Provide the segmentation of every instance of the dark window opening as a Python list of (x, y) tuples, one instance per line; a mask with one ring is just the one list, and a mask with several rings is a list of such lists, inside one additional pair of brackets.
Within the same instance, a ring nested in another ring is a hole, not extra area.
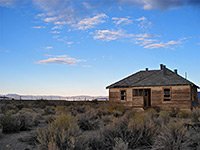
[(126, 91), (125, 90), (121, 90), (121, 100), (126, 100)]
[(171, 92), (169, 88), (165, 88), (164, 91), (164, 101), (170, 101), (171, 99)]
[(133, 89), (133, 96), (143, 96), (144, 94), (144, 90), (142, 89)]

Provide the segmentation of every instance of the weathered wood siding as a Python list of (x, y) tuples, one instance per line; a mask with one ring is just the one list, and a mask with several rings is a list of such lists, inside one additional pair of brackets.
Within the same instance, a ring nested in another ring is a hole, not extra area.
[[(114, 102), (127, 106), (138, 107), (143, 108), (144, 104), (144, 101), (142, 96), (137, 96), (133, 97), (133, 89), (151, 89), (151, 107), (158, 107), (163, 110), (168, 110), (173, 108), (186, 109), (191, 109), (191, 89), (190, 85), (186, 85), (184, 86), (169, 86), (149, 87), (144, 87), (124, 88), (110, 88), (109, 91), (109, 98), (110, 102)], [(163, 94), (164, 88), (170, 88), (171, 90), (171, 100), (169, 101), (164, 101), (164, 92)], [(121, 100), (120, 90), (126, 90), (126, 100)], [(194, 94), (196, 94), (196, 90), (192, 90), (194, 91)]]
[(143, 108), (144, 104), (144, 100), (142, 96), (134, 96), (132, 99), (132, 106), (136, 107), (140, 107)]
[[(157, 87), (153, 87), (151, 88), (152, 94), (151, 98), (152, 107), (158, 107), (164, 110), (173, 109), (171, 108), (187, 109), (191, 109), (191, 97), (190, 86), (188, 85), (186, 86), (169, 86)], [(170, 88), (171, 90), (171, 100), (169, 101), (164, 101), (164, 94), (163, 92), (164, 88)]]
[(156, 107), (162, 105), (162, 95), (163, 95), (162, 91), (162, 87), (151, 87), (151, 105), (152, 107)]
[(120, 90), (117, 88), (113, 88), (109, 89), (109, 101), (112, 102), (116, 102), (120, 101), (120, 92), (119, 94)]

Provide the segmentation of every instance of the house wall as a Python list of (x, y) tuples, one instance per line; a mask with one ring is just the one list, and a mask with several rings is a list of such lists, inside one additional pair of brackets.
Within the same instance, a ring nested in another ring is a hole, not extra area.
[[(149, 87), (144, 87), (124, 88), (110, 88), (109, 91), (109, 98), (110, 102), (112, 102), (127, 106), (129, 106), (143, 108), (144, 104), (143, 97), (141, 96), (134, 96), (133, 98), (133, 89), (151, 89), (151, 107), (158, 107), (161, 109), (166, 110), (174, 108), (185, 109), (191, 109), (191, 87), (188, 85), (184, 86), (169, 86)], [(164, 101), (164, 88), (170, 88), (171, 90), (171, 100), (169, 101)], [(121, 100), (120, 90), (126, 90), (126, 100)]]

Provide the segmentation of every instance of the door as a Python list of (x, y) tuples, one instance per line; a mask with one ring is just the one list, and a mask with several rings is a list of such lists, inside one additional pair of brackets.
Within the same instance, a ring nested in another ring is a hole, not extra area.
[(143, 94), (144, 100), (144, 108), (152, 107), (151, 106), (151, 89), (144, 89), (144, 96)]

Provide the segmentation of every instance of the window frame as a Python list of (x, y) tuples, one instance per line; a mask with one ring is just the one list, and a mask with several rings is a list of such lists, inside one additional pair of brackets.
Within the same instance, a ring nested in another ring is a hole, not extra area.
[[(171, 102), (172, 98), (172, 88), (170, 87), (163, 87), (163, 91), (162, 89), (163, 95), (162, 93), (163, 97), (162, 95), (163, 99), (163, 102)], [(170, 94), (169, 97), (165, 97), (165, 89), (169, 89), (170, 90), (169, 93)], [(166, 100), (167, 99), (169, 100)]]
[[(127, 99), (127, 93), (126, 89), (120, 89), (120, 96), (120, 101), (126, 101)], [(125, 95), (122, 95), (121, 91), (122, 92), (123, 91), (125, 91)], [(122, 96), (126, 98), (124, 99), (122, 99)]]

